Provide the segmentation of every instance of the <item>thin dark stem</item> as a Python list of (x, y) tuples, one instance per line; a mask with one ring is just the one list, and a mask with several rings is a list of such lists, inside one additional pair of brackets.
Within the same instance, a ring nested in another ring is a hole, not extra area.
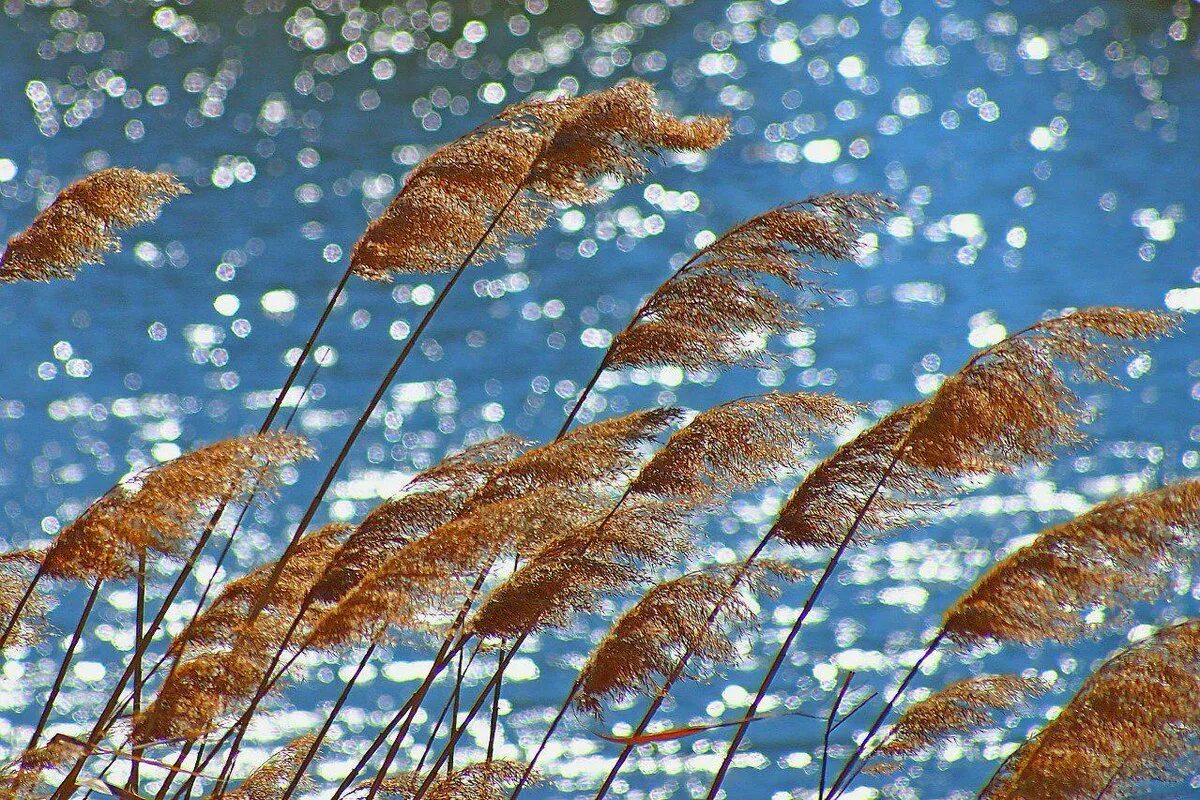
[(0, 654), (7, 644), (10, 636), (17, 627), (21, 613), (32, 597), (36, 588), (44, 574), (44, 565), (40, 564), (22, 596), (15, 606), (11, 617), (8, 621), (3, 632), (0, 636)]
[(549, 741), (568, 711), (572, 701), (582, 685), (580, 680), (576, 679), (569, 692), (566, 699), (556, 713), (537, 748), (527, 763), (524, 772), (510, 795), (508, 800), (515, 800), (530, 779), (537, 763)]
[[(502, 679), (496, 682), (493, 695), (489, 728), (489, 734), (486, 755), (486, 760), (490, 762), (494, 759), (494, 749), (498, 732), (502, 683)], [(503, 650), (499, 656), (499, 660), (503, 660)]]
[[(140, 641), (144, 631), (146, 594), (146, 557), (141, 553), (138, 564), (135, 633), (135, 642)], [(135, 668), (133, 680), (132, 712), (135, 716), (140, 713), (144, 680), (142, 656), (135, 654)], [(140, 783), (140, 772), (138, 759), (144, 750), (135, 745), (132, 750), (134, 758), (131, 764), (127, 788), (131, 792), (137, 795)]]
[(453, 646), (448, 639), (443, 642), (443, 648), (435, 657), (433, 665), (420, 686), (375, 738), (354, 767), (343, 779), (333, 794), (331, 800), (339, 800), (352, 785), (359, 774), (366, 766), (374, 755), (386, 742), (389, 736), (396, 730), (396, 740), (402, 740), (423, 700), (434, 680), (451, 662), (456, 654), (456, 648), (462, 646), (461, 642)]
[[(489, 694), (502, 679), (501, 672), (497, 671), (480, 692), (460, 725), (452, 729), (452, 734), (437, 760), (431, 766), (428, 775), (412, 799), (419, 800), (433, 783), (440, 768), (453, 758), (453, 754), (458, 742), (470, 723), (486, 703)], [(386, 768), (380, 771), (368, 796), (375, 796)], [(504, 667), (509, 663), (518, 651), (520, 645), (515, 645), (505, 654)]]
[(827, 775), (830, 740), (834, 724), (845, 696), (855, 673), (850, 670), (836, 695), (825, 724), (823, 736), (821, 762), (819, 776), (819, 786), (817, 800), (825, 800), (825, 788)]
[(169, 789), (179, 771), (191, 750), (194, 745), (190, 740), (184, 744), (176, 758), (174, 765), (174, 769), (167, 775), (155, 796), (154, 800), (164, 800)]
[(341, 709), (344, 705), (356, 680), (366, 667), (378, 644), (372, 643), (366, 650), (350, 680), (346, 684), (330, 711), (326, 714), (326, 719), (302, 761), (297, 767), (292, 779), (278, 800), (288, 800), (299, 786), (307, 769), (315, 758), (324, 739), (328, 733)]
[(939, 630), (924, 651), (905, 676), (897, 689), (889, 699), (845, 764), (830, 789), (830, 799), (835, 798), (849, 786), (850, 772), (869, 747), (871, 740), (884, 724), (888, 716), (901, 698), (908, 686), (918, 673), (922, 665), (936, 650), (947, 634), (945, 630)]
[(39, 719), (30, 740), (27, 751), (33, 750), (37, 745), (48, 722), (57, 697), (60, 693), (75, 652), (86, 628), (86, 624), (92, 610), (102, 584), (102, 580), (97, 580), (94, 585), (89, 595), (68, 646), (56, 677), (44, 705)]
[(581, 392), (575, 404), (565, 420), (555, 438), (561, 438), (569, 429), (599, 379), (605, 370), (610, 359), (611, 350), (608, 350), (593, 374)]
[(348, 266), (332, 293), (328, 302), (291, 370), (283, 386), (277, 396), (262, 426), (264, 432), (270, 427), (280, 410), (288, 392), (293, 385), (301, 369), (312, 350), (318, 336), (336, 305), (352, 273), (352, 267)]
[[(455, 737), (457, 729), (461, 698), (463, 678), (463, 652), (460, 648), (457, 658), (457, 663), (455, 681), (452, 692), (452, 709), (450, 721), (450, 729), (451, 738)], [(452, 748), (449, 755), (448, 764), (448, 772), (454, 772), (454, 752)]]

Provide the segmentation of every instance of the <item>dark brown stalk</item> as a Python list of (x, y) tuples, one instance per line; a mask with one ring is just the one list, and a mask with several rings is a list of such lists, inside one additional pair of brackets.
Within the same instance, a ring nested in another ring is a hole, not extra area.
[(553, 718), (537, 748), (527, 763), (522, 775), (510, 794), (510, 800), (514, 800), (529, 781), (533, 773), (536, 764), (552, 736), (570, 708), (572, 702), (580, 689), (581, 681), (577, 678), (570, 689), (566, 698)]
[[(146, 591), (146, 558), (141, 554), (138, 565), (136, 595), (135, 642), (140, 641), (144, 632)], [(142, 658), (139, 654), (135, 660), (135, 669), (133, 681), (132, 710), (133, 714), (140, 714), (144, 676)], [(144, 750), (136, 745), (132, 751), (134, 757), (131, 763), (127, 789), (137, 795), (139, 789), (140, 764), (138, 759)]]
[(841, 704), (848, 690), (855, 673), (851, 670), (847, 675), (836, 695), (825, 724), (823, 734), (821, 762), (819, 776), (819, 784), (817, 800), (825, 800), (825, 793), (830, 743), (830, 739), (835, 721), (838, 715)]
[(851, 771), (859, 761), (870, 745), (870, 741), (885, 723), (887, 718), (925, 662), (936, 650), (946, 636), (946, 631), (939, 630), (924, 651), (907, 673), (896, 690), (883, 707), (860, 742), (845, 763), (830, 788), (830, 800), (837, 797), (848, 788), (850, 780), (852, 780)]
[(82, 636), (101, 587), (103, 581), (96, 581), (89, 595), (65, 653), (57, 675), (45, 702), (39, 719), (26, 750), (31, 751), (36, 747), (48, 722), (54, 705), (64, 683), (69, 667)]

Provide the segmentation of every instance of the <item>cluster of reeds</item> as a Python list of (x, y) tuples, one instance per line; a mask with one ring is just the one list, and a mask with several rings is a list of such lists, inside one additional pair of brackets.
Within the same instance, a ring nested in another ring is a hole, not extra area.
[[(538, 444), (507, 436), (466, 447), (423, 472), (354, 525), (310, 526), (368, 419), (463, 271), (537, 234), (557, 207), (603, 201), (613, 180), (637, 181), (660, 152), (713, 149), (728, 135), (724, 119), (681, 119), (659, 109), (651, 86), (631, 81), (590, 95), (520, 102), (418, 164), (389, 208), (369, 225), (258, 434), (220, 441), (128, 478), (98, 499), (44, 548), (0, 555), (0, 648), (30, 648), (45, 629), (45, 609), (66, 582), (83, 582), (90, 592), (28, 746), (0, 772), (0, 796), (23, 800), (101, 792), (125, 799), (215, 797), (286, 800), (308, 790), (324, 745), (361, 673), (399, 639), (424, 642), (434, 654), (424, 680), (380, 727), (332, 793), (333, 798), (511, 799), (552, 769), (542, 754), (572, 709), (597, 718), (613, 703), (646, 700), (643, 718), (628, 735), (605, 737), (622, 748), (594, 797), (605, 797), (635, 747), (733, 728), (707, 793), (716, 796), (783, 663), (848, 550), (924, 523), (981, 477), (1013, 472), (1079, 444), (1090, 412), (1074, 387), (1078, 381), (1117, 383), (1110, 369), (1143, 341), (1173, 333), (1179, 321), (1159, 312), (1100, 306), (1052, 314), (979, 351), (929, 395), (868, 424), (864, 407), (824, 393), (776, 392), (734, 400), (697, 412), (657, 407), (574, 425), (603, 373), (643, 367), (728, 368), (770, 360), (772, 343), (830, 294), (826, 277), (858, 255), (864, 227), (881, 220), (892, 206), (873, 194), (832, 193), (786, 204), (749, 218), (697, 251), (639, 306), (586, 382), (555, 439)], [(892, 716), (914, 678), (943, 641), (957, 645), (1069, 643), (1157, 597), (1174, 572), (1191, 561), (1200, 520), (1200, 483), (1186, 481), (1104, 503), (1046, 531), (996, 564), (951, 608), (903, 681), (874, 705), (844, 675), (827, 712), (788, 711), (824, 723), (815, 797), (824, 800), (1007, 713), (1047, 687), (1028, 675), (980, 675), (951, 683)], [(277, 558), (215, 589), (210, 579), (185, 625), (169, 637), (163, 623), (217, 533), (219, 569), (251, 503), (277, 485), (280, 467), (314, 455), (302, 438), (273, 423), (348, 279), (384, 280), (411, 273), (447, 275), (441, 290), (381, 380)], [(1115, 798), (1143, 780), (1185, 778), (1200, 732), (1200, 642), (1196, 623), (1183, 621), (1103, 665), (1056, 718), (1013, 753), (983, 792), (987, 798)], [(183, 187), (170, 176), (111, 168), (72, 184), (9, 245), (0, 267), (4, 280), (67, 278), (117, 245), (113, 230), (151, 219)], [(573, 624), (611, 603), (622, 611), (582, 665), (538, 744), (520, 761), (496, 757), (506, 669), (531, 636)], [(783, 582), (812, 586), (742, 718), (649, 730), (680, 679), (702, 679), (743, 656), (769, 599)], [(58, 696), (102, 584), (136, 582), (135, 646), (99, 713), (82, 732), (48, 736)], [(241, 745), (307, 653), (345, 662), (341, 692), (320, 725), (248, 773)], [(753, 550), (731, 563), (710, 564), (707, 521), (734, 498), (786, 480), (795, 486)], [(165, 558), (176, 575), (153, 614), (147, 599), (148, 564)], [(481, 713), (489, 720), (485, 758), (463, 765), (462, 736)], [(788, 563), (800, 551), (825, 551), (825, 566), (810, 574)], [(473, 697), (464, 678), (472, 664), (491, 661), (487, 682)], [(419, 758), (414, 758), (413, 727), (423, 718), (435, 719)], [(842, 728), (871, 707), (877, 714), (853, 735)]]

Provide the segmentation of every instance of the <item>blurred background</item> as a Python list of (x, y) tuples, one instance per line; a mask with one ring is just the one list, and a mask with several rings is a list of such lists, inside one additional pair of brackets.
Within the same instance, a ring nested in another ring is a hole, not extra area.
[[(446, 451), (505, 430), (542, 440), (556, 432), (567, 404), (637, 305), (700, 240), (770, 206), (835, 189), (885, 192), (899, 204), (860, 263), (836, 265), (839, 300), (786, 342), (778, 367), (717, 375), (643, 370), (603, 380), (583, 419), (669, 402), (697, 408), (768, 388), (828, 390), (882, 412), (929, 392), (973, 352), (1054, 309), (1108, 303), (1200, 311), (1200, 79), (1200, 49), (1188, 0), (1089, 3), (962, 0), (656, 0), (559, 0), (142, 2), (138, 0), (5, 0), (0, 17), (0, 232), (13, 236), (70, 181), (108, 164), (175, 171), (194, 193), (169, 204), (159, 222), (124, 235), (125, 249), (71, 283), (0, 287), (0, 538), (8, 548), (42, 543), (123, 475), (206, 442), (257, 428), (368, 220), (385, 208), (413, 163), (530, 92), (587, 92), (635, 75), (654, 82), (672, 112), (729, 114), (736, 134), (711, 156), (674, 158), (599, 208), (563, 209), (535, 245), (468, 272), (403, 370), (328, 498), (323, 517), (352, 521)], [(1099, 414), (1089, 443), (1052, 465), (982, 486), (930, 527), (860, 549), (845, 564), (775, 686), (776, 703), (826, 699), (840, 669), (857, 669), (865, 686), (892, 687), (937, 623), (942, 609), (1007, 547), (1111, 494), (1195, 473), (1200, 464), (1200, 333), (1191, 319), (1183, 334), (1120, 366), (1129, 391), (1084, 388)], [(1015, 741), (1065, 701), (1099, 659), (1155, 623), (1200, 610), (1198, 577), (1181, 573), (1168, 606), (1140, 608), (1110, 634), (1069, 651), (1008, 649), (968, 657), (946, 649), (923, 688), (982, 670), (1037, 673), (1057, 683), (1029, 714), (965, 737), (904, 773), (869, 780), (855, 797), (969, 798)], [(351, 285), (321, 339), (325, 365), (295, 421), (329, 460), (439, 285), (440, 278)], [(503, 705), (504, 756), (539, 737), (581, 658), (610, 622), (601, 614), (560, 635), (540, 637), (511, 668)], [(756, 724), (726, 786), (733, 797), (804, 798), (815, 784), (816, 725), (788, 717)], [(318, 772), (325, 782), (341, 776), (379, 723), (417, 685), (432, 651), (420, 642), (400, 642), (354, 695)], [(130, 644), (131, 585), (105, 593), (99, 639), (85, 643), (58, 706), (65, 729), (91, 721)], [(745, 645), (749, 659), (711, 682), (678, 689), (671, 721), (737, 716), (807, 589), (793, 589)], [(633, 800), (702, 793), (717, 762), (707, 736), (642, 750), (615, 789)], [(61, 656), (62, 635), (5, 663), (0, 679), (0, 741), (23, 746)], [(238, 536), (230, 577), (278, 552), (324, 469), (306, 463)], [(319, 721), (340, 665), (310, 661), (309, 676), (252, 735), (248, 764)], [(617, 751), (577, 723), (556, 739), (550, 793), (587, 794)], [(709, 560), (730, 560), (756, 542), (796, 478), (786, 477), (713, 522)], [(54, 617), (67, 635), (83, 597), (63, 593)], [(635, 719), (641, 707), (613, 709), (603, 726)], [(189, 591), (213, 574), (210, 558)]]

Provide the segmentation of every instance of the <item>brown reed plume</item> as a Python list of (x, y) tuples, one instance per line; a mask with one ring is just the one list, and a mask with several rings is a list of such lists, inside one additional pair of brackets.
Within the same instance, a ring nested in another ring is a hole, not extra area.
[(1132, 496), (1112, 498), (1070, 521), (1049, 528), (991, 568), (947, 612), (942, 626), (954, 640), (970, 645), (993, 641), (1039, 644), (1049, 640), (1068, 642), (1097, 629), (1084, 619), (1096, 607), (1114, 611), (1158, 594), (1174, 568), (1192, 561), (1200, 525), (1200, 481), (1186, 481)]
[(340, 547), (350, 526), (334, 522), (303, 537), (258, 616), (251, 621), (248, 614), (265, 580), (273, 571), (274, 563), (267, 563), (226, 587), (211, 607), (178, 635), (167, 650), (177, 661), (163, 682), (155, 698), (143, 713), (134, 716), (133, 739), (140, 744), (171, 740), (192, 741), (217, 729), (221, 717), (235, 710), (242, 702), (253, 702), (257, 688), (277, 662), (272, 655), (287, 646), (287, 638), (297, 631), (306, 635), (324, 607), (306, 604), (313, 588)]
[(25, 550), (11, 552), (0, 555), (0, 620), (10, 621), (11, 627), (6, 644), (12, 646), (32, 646), (41, 640), (46, 628), (47, 600), (31, 588), (35, 573), (42, 560), (42, 553)]
[(60, 766), (79, 755), (80, 749), (69, 740), (56, 736), (43, 745), (25, 750), (20, 757), (0, 768), (0, 796), (6, 800), (33, 800), (41, 795), (38, 788), (43, 772)]
[(812, 447), (811, 436), (826, 433), (850, 421), (855, 408), (832, 396), (802, 393), (775, 393), (736, 400), (699, 413), (678, 431), (646, 462), (607, 515), (553, 538), (508, 580), (496, 587), (480, 606), (469, 627), (480, 636), (512, 639), (542, 627), (563, 627), (578, 613), (592, 610), (599, 596), (622, 591), (644, 578), (638, 563), (661, 566), (691, 553), (691, 525), (697, 513), (740, 491), (745, 491), (780, 472), (795, 469)]
[(355, 528), (313, 589), (314, 599), (334, 603), (356, 585), (362, 576), (381, 565), (396, 550), (446, 523), (462, 512), (470, 498), (504, 465), (519, 453), (523, 444), (518, 438), (506, 435), (471, 447), (456, 455), (445, 459), (414, 477), (401, 495), (384, 502), (369, 513)]
[(1200, 741), (1200, 621), (1192, 620), (1164, 629), (1109, 660), (1092, 675), (1052, 722), (1015, 752), (980, 795), (983, 800), (1013, 800), (1036, 797), (1040, 800), (1098, 800), (1127, 796), (1141, 781), (1183, 781), (1191, 776)]
[(223, 718), (251, 699), (265, 672), (272, 663), (271, 655), (282, 639), (288, 623), (265, 611), (251, 623), (240, 627), (236, 641), (230, 648), (212, 652), (204, 652), (176, 663), (164, 680), (152, 702), (132, 722), (131, 741), (140, 746), (162, 742), (193, 741), (219, 730)]
[(526, 765), (520, 762), (505, 760), (491, 760), (470, 765), (437, 778), (422, 792), (423, 777), (414, 773), (405, 773), (385, 779), (376, 786), (373, 781), (364, 782), (351, 796), (356, 800), (361, 796), (371, 796), (372, 790), (378, 795), (411, 800), (419, 796), (432, 800), (503, 800), (514, 785), (520, 780)]
[(178, 555), (181, 547), (221, 503), (272, 484), (278, 466), (314, 456), (305, 439), (289, 433), (268, 433), (225, 440), (191, 452), (140, 474), (132, 487), (118, 486), (57, 535), (45, 554), (42, 569), (47, 577), (87, 581), (125, 579), (136, 569), (138, 556), (153, 552), (168, 556)]
[(147, 173), (133, 168), (107, 168), (82, 178), (61, 191), (51, 205), (41, 212), (27, 229), (10, 239), (0, 259), (0, 283), (73, 279), (84, 265), (100, 263), (106, 253), (119, 250), (120, 244), (115, 232), (155, 219), (164, 205), (173, 198), (189, 191), (172, 175), (160, 172)]
[(1046, 686), (1040, 679), (1008, 675), (981, 675), (954, 682), (926, 698), (913, 703), (905, 710), (880, 744), (864, 761), (880, 757), (888, 760), (874, 762), (865, 770), (877, 772), (890, 771), (898, 766), (897, 760), (911, 757), (927, 752), (939, 743), (954, 735), (983, 727), (992, 721), (994, 712), (1013, 710), (1028, 697), (1045, 692)]
[[(171, 640), (167, 653), (180, 660), (198, 650), (233, 647), (242, 624), (246, 622), (251, 605), (257, 597), (274, 566), (273, 561), (258, 567), (242, 577), (228, 583), (208, 608), (194, 618)], [(300, 542), (276, 584), (268, 601), (268, 609), (284, 609), (289, 613), (297, 611), (315, 585), (326, 576), (335, 559), (344, 547), (346, 535), (354, 526), (334, 522), (308, 534)]]
[[(579, 688), (574, 701), (578, 709), (599, 716), (606, 706), (639, 694), (653, 695), (659, 689), (654, 677), (670, 675), (685, 651), (713, 666), (737, 661), (736, 635), (756, 621), (757, 615), (744, 596), (748, 592), (771, 593), (777, 580), (796, 580), (802, 573), (783, 563), (763, 558), (752, 565), (741, 563), (690, 573), (655, 586), (617, 621), (589, 657), (579, 676)], [(715, 623), (707, 622), (714, 609), (719, 609)]]
[[(276, 800), (293, 779), (305, 754), (314, 742), (315, 737), (311, 735), (304, 735), (294, 739), (272, 755), (263, 764), (242, 780), (237, 789), (223, 796), (232, 800)], [(303, 786), (311, 785), (311, 780)]]
[(876, 221), (892, 205), (878, 196), (862, 194), (828, 194), (781, 206), (739, 224), (696, 253), (645, 301), (629, 325), (616, 336), (606, 357), (606, 369), (670, 365), (692, 370), (728, 366), (751, 359), (764, 351), (769, 337), (797, 329), (803, 307), (787, 298), (770, 284), (775, 281), (814, 300), (827, 293), (815, 278), (814, 259), (845, 260), (857, 255), (861, 223)]
[(1172, 334), (1179, 328), (1179, 317), (1161, 312), (1115, 307), (1094, 307), (1070, 311), (1034, 324), (973, 356), (964, 368), (947, 379), (928, 402), (925, 415), (908, 439), (906, 459), (940, 474), (954, 475), (1010, 472), (1019, 464), (1050, 459), (1056, 449), (1076, 444), (1084, 439), (1079, 427), (1086, 416), (1079, 397), (1068, 384), (1068, 378), (1120, 385), (1108, 369), (1117, 358), (1133, 353), (1128, 341), (1153, 339)]
[[(932, 499), (946, 488), (938, 476), (904, 458), (896, 458), (923, 408), (918, 404), (903, 407), (889, 414), (839, 448), (809, 472), (788, 498), (772, 527), (773, 537), (796, 547), (836, 548), (849, 530), (854, 529), (853, 541), (860, 543), (874, 536), (921, 523), (941, 505)], [(863, 516), (856, 526), (854, 522), (861, 511)]]
[(728, 135), (727, 121), (704, 116), (687, 122), (655, 109), (657, 99), (652, 85), (634, 79), (612, 88), (574, 98), (517, 103), (477, 130), (432, 153), (414, 169), (388, 209), (370, 224), (351, 254), (351, 270), (370, 280), (389, 280), (395, 271), (437, 273), (452, 271), (470, 256), (489, 261), (515, 240), (536, 234), (546, 224), (552, 203), (585, 204), (598, 202), (607, 194), (594, 184), (605, 175), (633, 181), (646, 174), (645, 157), (666, 150), (708, 150), (720, 144)]

